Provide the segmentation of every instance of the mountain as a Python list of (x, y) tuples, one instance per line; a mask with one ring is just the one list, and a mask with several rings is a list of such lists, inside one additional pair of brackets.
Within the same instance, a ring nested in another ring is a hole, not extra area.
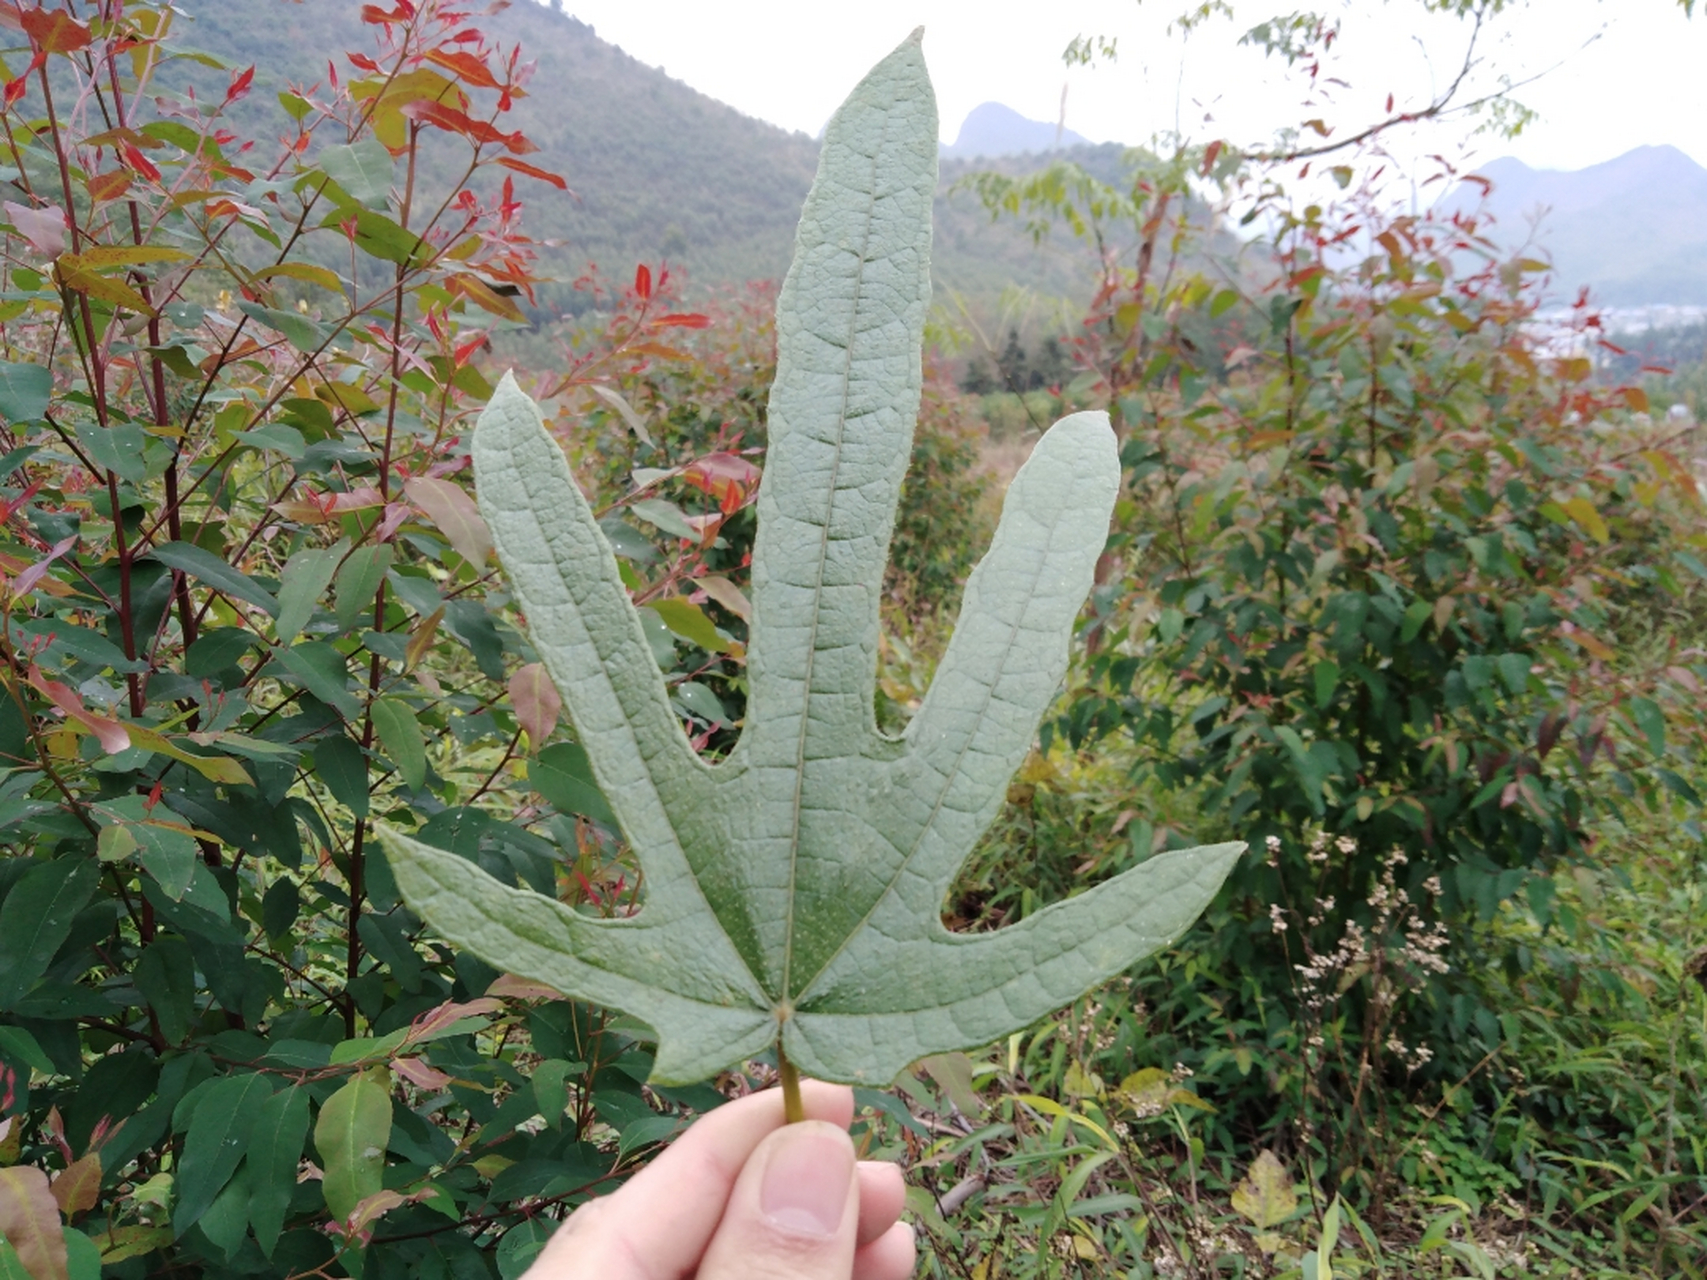
[(1001, 103), (986, 102), (973, 109), (964, 120), (954, 143), (941, 146), (942, 156), (969, 159), (983, 157), (991, 158), (1048, 152), (1068, 148), (1092, 145), (1083, 136), (1054, 124), (1029, 119)]
[[(1497, 159), (1476, 172), (1493, 184), (1485, 206), (1496, 217), (1495, 240), (1514, 249), (1532, 240), (1554, 263), (1554, 289), (1569, 297), (1586, 284), (1594, 300), (1607, 306), (1707, 305), (1707, 170), (1672, 146), (1642, 146), (1604, 163), (1573, 171), (1537, 170), (1511, 157)], [(1448, 199), (1448, 208), (1470, 210), (1482, 202), (1478, 184), (1465, 182)]]
[[(685, 267), (690, 281), (706, 285), (781, 278), (790, 260), (796, 223), (816, 165), (818, 141), (747, 116), (632, 57), (559, 8), (522, 0), (473, 20), (490, 38), (537, 63), (537, 72), (503, 127), (521, 130), (541, 148), (529, 161), (566, 176), (573, 198), (532, 182), (520, 183), (524, 228), (537, 239), (558, 242), (541, 253), (543, 268), (558, 280), (573, 280), (595, 261), (614, 279), (628, 279), (638, 261)], [(189, 44), (257, 69), (255, 91), (239, 106), (256, 113), (277, 112), (276, 93), (290, 85), (324, 81), (329, 58), (348, 75), (344, 51), (370, 49), (373, 28), (363, 28), (355, 0), (183, 0)], [(958, 291), (984, 316), (992, 315), (1004, 288), (1014, 283), (1048, 297), (1088, 298), (1091, 277), (1084, 251), (1064, 233), (1037, 245), (1016, 219), (994, 224), (969, 192), (950, 193), (952, 181), (972, 166), (945, 160), (934, 263), (940, 297)], [(424, 165), (429, 183), (450, 181), (460, 143), (437, 149)], [(1119, 147), (1076, 151), (1104, 169), (1119, 162)], [(224, 88), (225, 74), (191, 66), (179, 73)], [(585, 302), (561, 285), (543, 295), (555, 307)], [(264, 138), (284, 132), (281, 118), (252, 121)], [(1007, 113), (1036, 129), (1055, 130)]]

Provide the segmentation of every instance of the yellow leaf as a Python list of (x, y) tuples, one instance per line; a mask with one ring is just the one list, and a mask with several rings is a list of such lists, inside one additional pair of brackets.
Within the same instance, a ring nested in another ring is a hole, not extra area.
[(1261, 1232), (1288, 1219), (1297, 1210), (1298, 1202), (1286, 1169), (1271, 1151), (1263, 1150), (1250, 1165), (1244, 1179), (1233, 1188), (1231, 1200), (1233, 1209), (1249, 1221)]
[(465, 297), (487, 311), (502, 318), (525, 324), (528, 319), (512, 299), (498, 293), (484, 281), (469, 273), (455, 273), (448, 277), (445, 284), (457, 295)]
[(1064, 1076), (1062, 1087), (1063, 1092), (1072, 1097), (1089, 1098), (1099, 1096), (1103, 1090), (1103, 1082), (1098, 1076), (1077, 1062), (1073, 1062), (1068, 1066)]
[(91, 1237), (99, 1248), (102, 1266), (114, 1266), (129, 1259), (146, 1255), (164, 1247), (172, 1242), (174, 1236), (170, 1226), (151, 1226), (138, 1224), (118, 1226)]
[(314, 284), (331, 292), (342, 294), (345, 287), (337, 275), (327, 267), (301, 262), (288, 262), (265, 268), (253, 274), (252, 280), (262, 281), (276, 277), (284, 277)]
[(1432, 617), (1437, 631), (1443, 631), (1450, 620), (1454, 609), (1455, 602), (1452, 596), (1447, 595), (1439, 598), (1435, 604)]
[(213, 782), (231, 785), (253, 785), (253, 780), (241, 764), (230, 757), (196, 755), (181, 748), (154, 729), (128, 722), (126, 728), (131, 740), (132, 745), (167, 756), (195, 768), (204, 777)]
[(101, 1157), (97, 1154), (90, 1153), (75, 1161), (54, 1177), (50, 1186), (51, 1195), (69, 1221), (94, 1207), (98, 1199), (102, 1175)]
[(338, 382), (328, 382), (315, 388), (316, 397), (323, 402), (343, 409), (353, 415), (362, 415), (377, 412), (380, 406), (360, 387)]
[(121, 280), (105, 277), (88, 270), (68, 269), (56, 262), (54, 270), (56, 278), (63, 287), (138, 313), (151, 316), (155, 314), (138, 292)]
[(117, 266), (139, 265), (144, 263), (182, 261), (192, 256), (183, 250), (157, 246), (95, 246), (76, 254), (62, 254), (59, 260), (69, 271), (96, 270)]
[(1610, 541), (1610, 532), (1605, 522), (1591, 502), (1582, 497), (1576, 497), (1563, 502), (1561, 506), (1583, 530), (1603, 545)]
[(405, 671), (411, 673), (431, 647), (445, 612), (444, 607), (440, 606), (430, 615), (418, 622), (408, 642), (405, 652)]
[(695, 584), (720, 605), (745, 621), (750, 621), (751, 607), (749, 599), (732, 581), (720, 576), (709, 576), (694, 580)]

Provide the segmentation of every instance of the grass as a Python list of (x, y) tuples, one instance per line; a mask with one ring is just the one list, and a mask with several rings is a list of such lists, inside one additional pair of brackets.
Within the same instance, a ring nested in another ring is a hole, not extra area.
[[(1216, 1088), (1181, 1065), (1142, 1068), (1152, 1012), (1144, 1001), (1160, 981), (1214, 986), (1179, 947), (1037, 1027), (979, 1055), (935, 1060), (897, 1086), (901, 1107), (867, 1112), (865, 1140), (872, 1152), (904, 1163), (925, 1256), (920, 1275), (947, 1280), (995, 1280), (999, 1277), (1295, 1277), (1316, 1280), (1316, 1256), (1327, 1244), (1334, 1276), (1670, 1280), (1707, 1274), (1707, 991), (1686, 971), (1707, 940), (1707, 904), (1699, 852), (1681, 849), (1664, 815), (1604, 835), (1598, 862), (1561, 876), (1553, 914), (1575, 924), (1543, 930), (1528, 909), (1514, 906), (1487, 927), (1489, 947), (1516, 942), (1525, 967), (1482, 975), (1491, 1005), (1505, 1012), (1506, 1041), (1472, 1080), (1412, 1086), (1403, 1074), (1383, 1080), (1386, 1150), (1330, 1187), (1308, 1161), (1309, 1143), (1288, 1130), (1230, 1137), (1216, 1123)], [(1016, 776), (1005, 808), (954, 890), (947, 913), (956, 927), (996, 927), (1169, 844), (1189, 843), (1193, 814), (1184, 801), (1136, 793), (1118, 749), (1032, 757)], [(893, 697), (927, 687), (930, 636), (887, 645), (883, 684)], [(1309, 1074), (1283, 1074), (1274, 1081), (1275, 1115), (1308, 1114)], [(1220, 1033), (1207, 1021), (1194, 1034), (1207, 1042)], [(1268, 1179), (1254, 1166), (1272, 1148)]]

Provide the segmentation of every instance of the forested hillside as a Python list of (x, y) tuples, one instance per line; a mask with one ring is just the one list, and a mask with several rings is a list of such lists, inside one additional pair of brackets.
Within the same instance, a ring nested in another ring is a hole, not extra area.
[[(642, 260), (680, 264), (697, 285), (780, 278), (788, 264), (796, 221), (816, 164), (817, 141), (741, 114), (600, 40), (593, 28), (553, 8), (523, 0), (484, 21), (487, 34), (507, 48), (518, 44), (538, 70), (509, 119), (540, 147), (528, 160), (565, 176), (573, 197), (541, 189), (526, 191), (525, 230), (548, 244), (541, 257), (547, 274), (570, 281), (591, 261), (619, 276)], [(359, 6), (348, 0), (188, 0), (189, 42), (240, 65), (256, 65), (256, 91), (243, 106), (279, 117), (274, 134), (284, 129), (277, 91), (326, 79), (328, 51), (360, 48)], [(1016, 284), (1047, 296), (1078, 296), (1088, 290), (1083, 249), (1062, 243), (1035, 244), (1022, 227), (991, 221), (970, 194), (948, 191), (973, 166), (965, 160), (945, 163), (934, 265), (940, 297), (954, 290), (987, 315), (1005, 286)], [(1103, 173), (1120, 163), (1121, 148), (1109, 146), (1073, 150)], [(443, 186), (453, 179), (452, 160), (466, 150), (458, 144), (437, 149), (433, 174)], [(543, 298), (559, 307), (574, 303), (568, 290), (546, 290)], [(219, 79), (219, 74), (193, 66), (188, 73)], [(338, 73), (347, 77), (352, 69), (339, 57)], [(1005, 161), (1021, 168), (1038, 160)]]

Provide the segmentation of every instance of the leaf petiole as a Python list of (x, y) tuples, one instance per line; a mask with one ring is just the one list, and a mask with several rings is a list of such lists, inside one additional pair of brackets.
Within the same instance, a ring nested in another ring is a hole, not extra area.
[(776, 1050), (780, 1081), (784, 1097), (786, 1123), (797, 1123), (805, 1119), (800, 1087), (800, 1077), (797, 1069), (787, 1057), (784, 1051), (779, 1037)]

